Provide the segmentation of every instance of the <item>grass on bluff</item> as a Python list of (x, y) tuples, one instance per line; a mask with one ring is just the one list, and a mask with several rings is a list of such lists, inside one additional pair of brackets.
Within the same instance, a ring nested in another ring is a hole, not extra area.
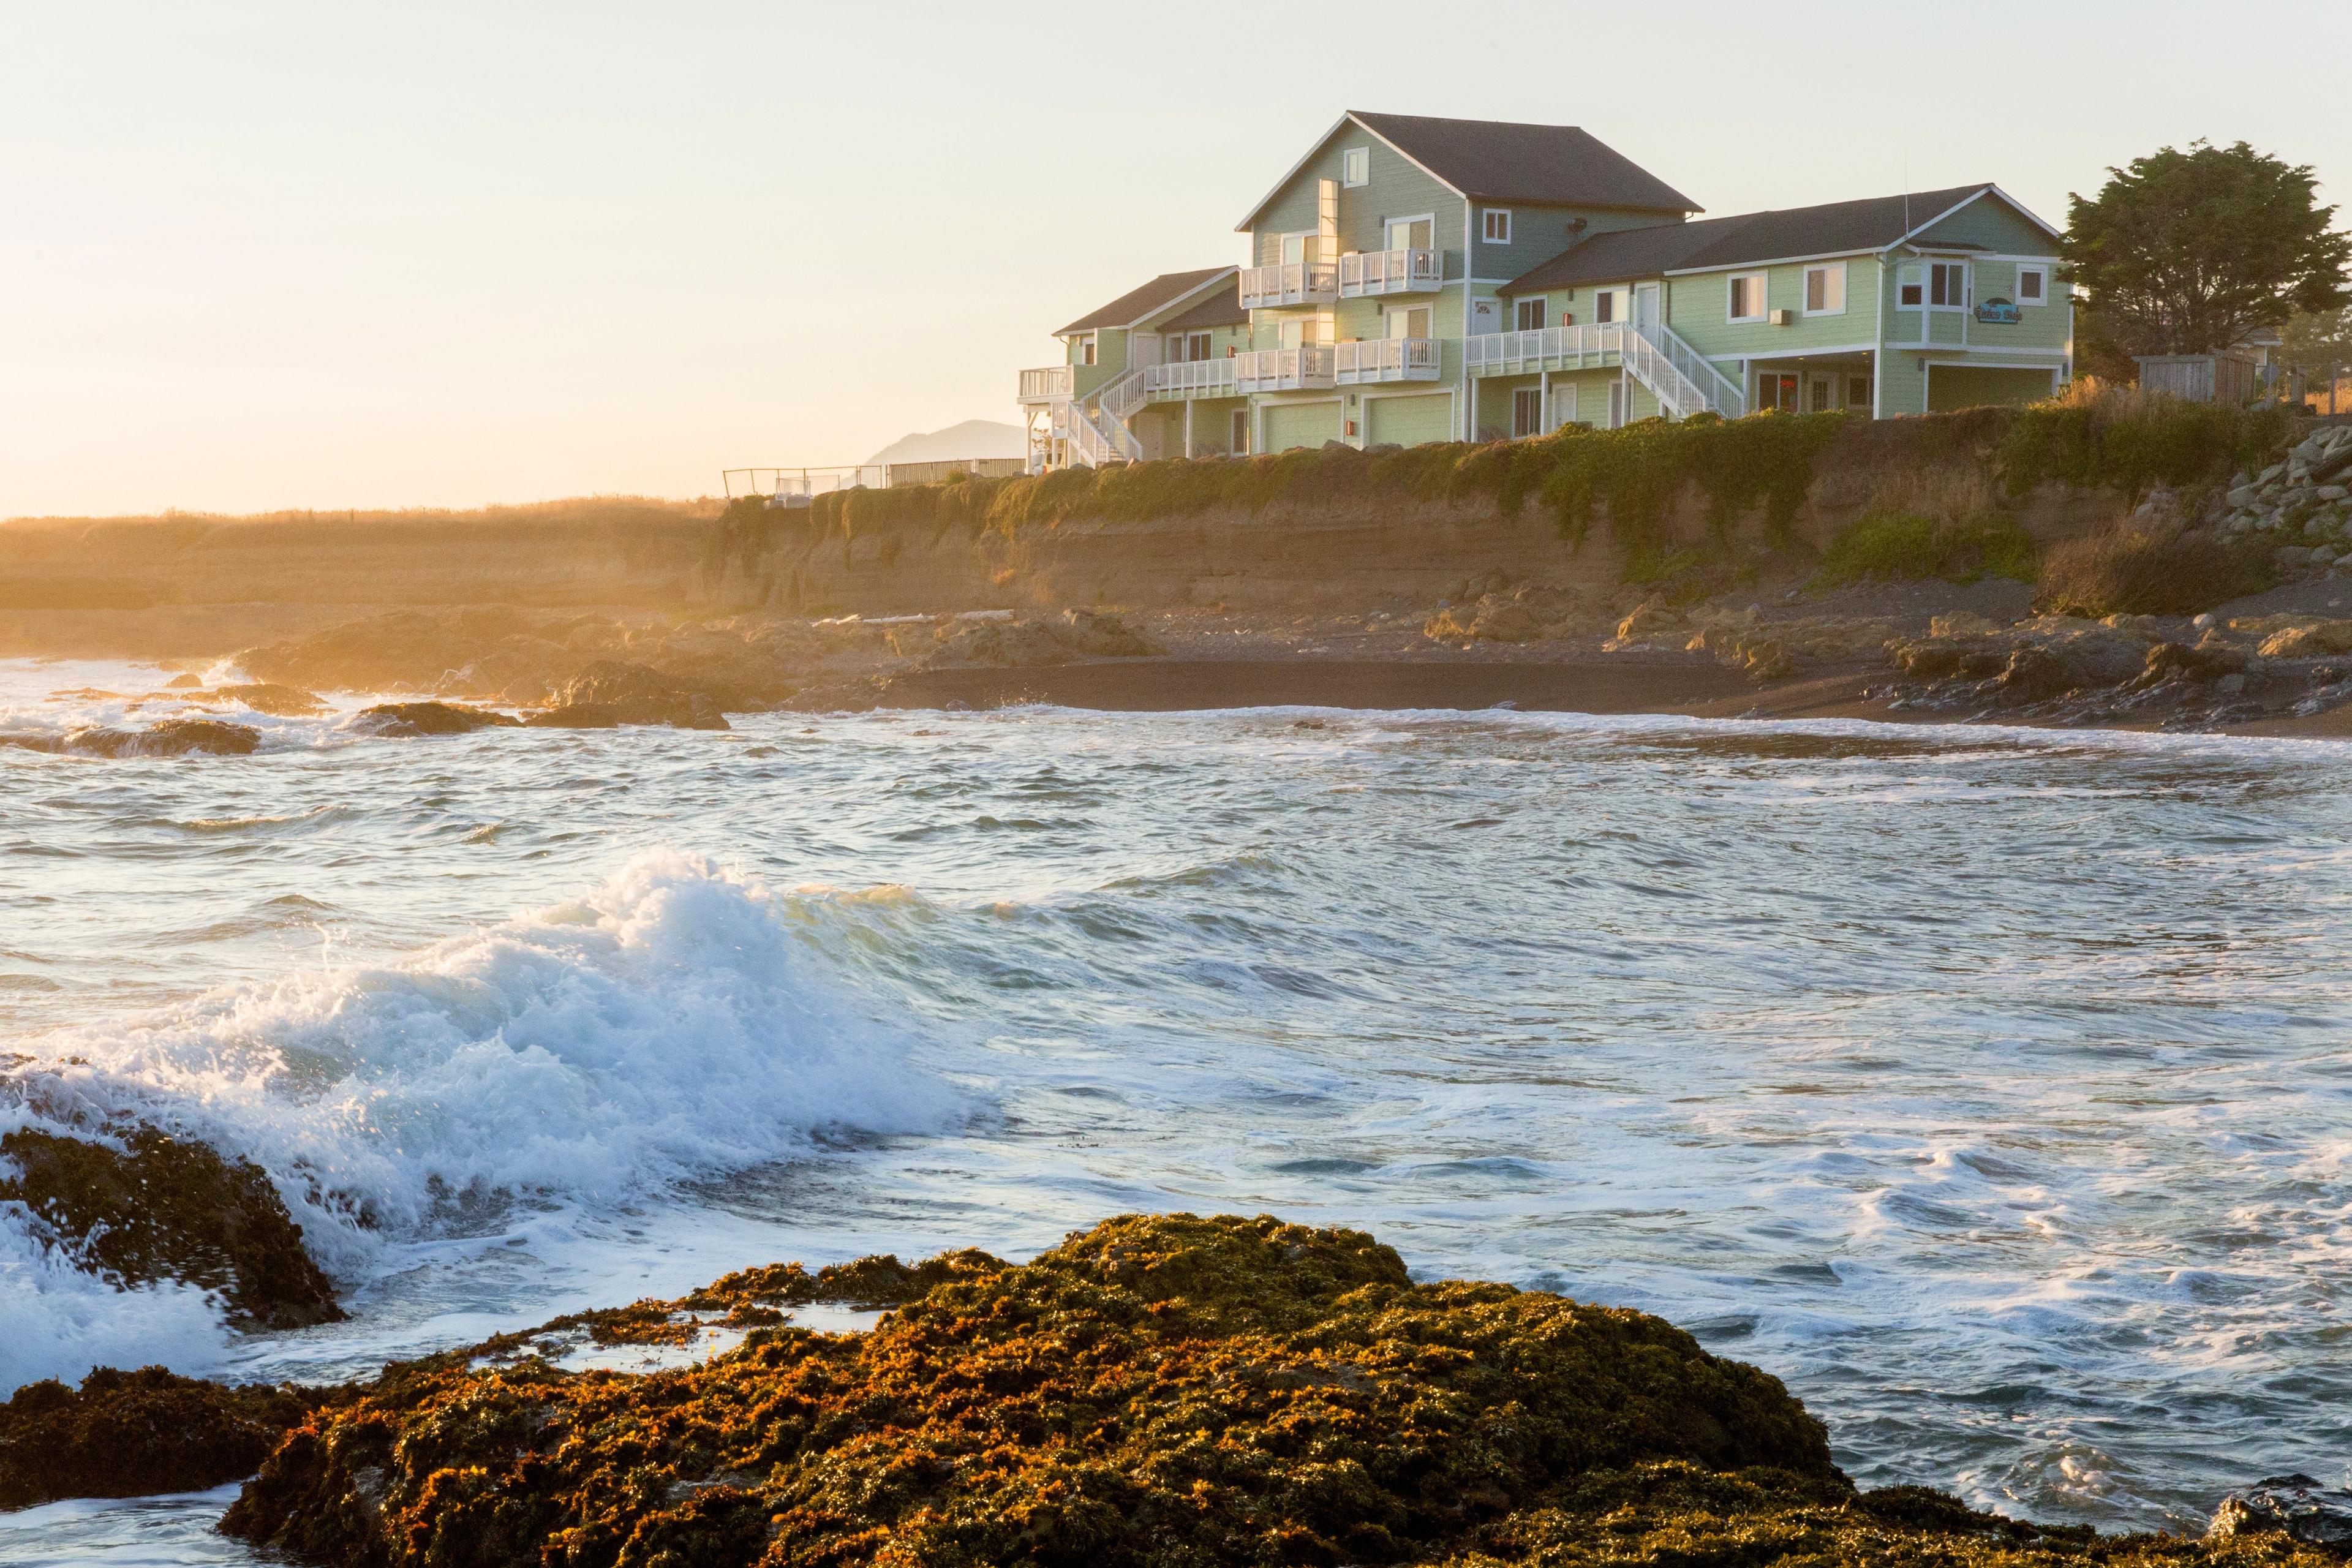
[(2099, 618), (2116, 614), (2158, 615), (2199, 613), (2226, 600), (2268, 587), (2271, 576), (2257, 554), (2231, 547), (2211, 533), (2125, 527), (2060, 543), (2049, 552), (2039, 577), (2033, 608), (2043, 613)]
[(2105, 486), (2135, 498), (2156, 484), (2191, 491), (2225, 483), (2233, 473), (2267, 464), (2286, 443), (2291, 415), (2282, 404), (2248, 406), (2189, 402), (2132, 387), (2117, 387), (2086, 377), (2073, 384), (2062, 396), (2017, 410), (1995, 452), (1995, 465), (2010, 495), (2020, 496), (2052, 479), (2084, 488)]
[(2032, 583), (2036, 575), (2037, 553), (2033, 540), (2015, 520), (1999, 510), (1991, 479), (1982, 467), (1946, 463), (1895, 471), (1879, 483), (1864, 515), (1840, 531), (1825, 550), (1815, 581), (1823, 587), (1843, 586), (1870, 579), (1911, 581), (1937, 579), (1967, 583), (1990, 576)]

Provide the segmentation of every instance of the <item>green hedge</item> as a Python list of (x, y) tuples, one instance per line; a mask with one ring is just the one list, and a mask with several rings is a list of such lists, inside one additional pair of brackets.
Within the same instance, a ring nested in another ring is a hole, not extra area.
[(2155, 483), (2179, 489), (2224, 483), (2235, 471), (2258, 468), (2275, 459), (2289, 435), (2289, 415), (2281, 405), (2238, 407), (2119, 391), (2088, 396), (2053, 400), (2019, 409), (1996, 449), (1995, 465), (2009, 493), (2022, 496), (2042, 482), (2054, 480), (2087, 488), (2105, 485), (2135, 497)]

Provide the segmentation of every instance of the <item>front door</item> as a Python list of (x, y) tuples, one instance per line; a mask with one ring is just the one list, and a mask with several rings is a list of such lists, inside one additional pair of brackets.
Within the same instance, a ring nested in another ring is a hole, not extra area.
[(1811, 373), (1807, 377), (1806, 411), (1811, 413), (1828, 412), (1835, 408), (1836, 378), (1834, 374), (1824, 373)]
[(1499, 302), (1492, 299), (1477, 299), (1471, 301), (1470, 333), (1475, 336), (1493, 333), (1499, 331)]
[(1130, 368), (1153, 366), (1161, 363), (1162, 336), (1155, 332), (1136, 332), (1130, 335)]
[(1634, 326), (1646, 336), (1654, 336), (1659, 324), (1660, 306), (1660, 292), (1658, 284), (1638, 284), (1634, 290)]
[(1428, 217), (1410, 220), (1388, 220), (1385, 226), (1385, 247), (1390, 249), (1417, 248), (1427, 249), (1433, 247), (1433, 223)]

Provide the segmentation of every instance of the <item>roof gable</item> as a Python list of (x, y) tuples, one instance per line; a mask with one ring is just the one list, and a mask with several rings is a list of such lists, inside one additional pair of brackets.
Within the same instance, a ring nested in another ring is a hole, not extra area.
[(1241, 326), (1249, 324), (1251, 313), (1241, 306), (1238, 279), (1231, 286), (1208, 291), (1194, 304), (1161, 325), (1160, 330), (1170, 331), (1206, 330), (1223, 326)]
[(1235, 226), (1246, 232), (1338, 133), (1351, 124), (1373, 136), (1433, 178), (1467, 199), (1687, 214), (1703, 208), (1578, 127), (1454, 120), (1348, 110), (1308, 147), (1307, 152)]
[(1157, 311), (1176, 304), (1223, 278), (1237, 278), (1238, 268), (1230, 266), (1164, 274), (1056, 331), (1055, 336), (1101, 330), (1131, 327)]

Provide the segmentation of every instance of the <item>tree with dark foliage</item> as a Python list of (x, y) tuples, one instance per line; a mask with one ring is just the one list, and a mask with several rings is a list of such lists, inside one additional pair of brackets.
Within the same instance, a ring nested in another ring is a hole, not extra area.
[(2220, 149), (2200, 140), (2184, 152), (2168, 146), (2117, 170), (2095, 198), (2070, 195), (2069, 233), (2062, 252), (2074, 281), (2088, 291), (2091, 308), (2125, 353), (2136, 355), (2210, 353), (2229, 349), (2261, 329), (2281, 327), (2295, 311), (2327, 311), (2352, 299), (2347, 270), (2352, 267), (2352, 237), (2331, 230), (2334, 207), (2315, 205), (2314, 171), (2257, 152), (2242, 142)]

